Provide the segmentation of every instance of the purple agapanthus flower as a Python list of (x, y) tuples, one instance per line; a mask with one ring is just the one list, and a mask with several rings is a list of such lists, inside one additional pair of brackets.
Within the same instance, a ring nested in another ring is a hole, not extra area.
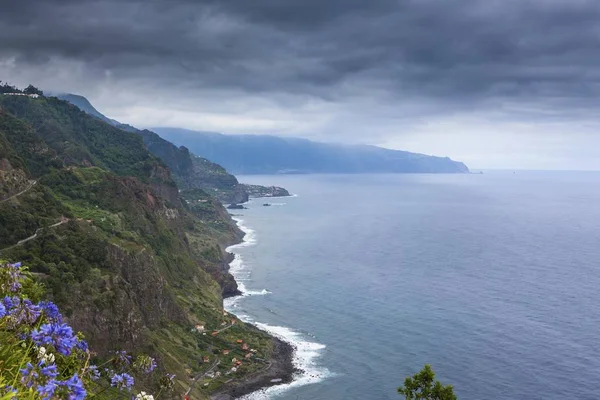
[(73, 331), (71, 327), (62, 323), (56, 323), (52, 324), (44, 324), (38, 329), (34, 329), (31, 334), (31, 337), (35, 344), (39, 346), (44, 345), (53, 345), (57, 352), (63, 355), (70, 355), (73, 348), (78, 342), (77, 338), (73, 335)]
[(122, 351), (115, 351), (116, 358), (115, 358), (118, 363), (128, 367), (131, 363), (132, 357), (128, 355), (126, 351), (120, 350)]
[(44, 376), (52, 379), (57, 377), (58, 376), (58, 372), (56, 364), (52, 364), (45, 366), (43, 365), (44, 363), (43, 359), (40, 363), (40, 373)]
[(6, 308), (2, 302), (0, 302), (0, 318), (2, 318), (6, 316), (7, 315), (7, 311)]
[(88, 368), (89, 378), (93, 381), (97, 381), (100, 377), (100, 372), (97, 366), (93, 365), (92, 365)]
[(0, 387), (0, 394), (4, 395), (9, 393), (15, 395), (19, 394), (18, 393), (18, 390), (12, 386), (10, 385), (5, 385), (4, 387)]
[(21, 263), (8, 264), (4, 265), (7, 270), (6, 281), (4, 285), (2, 285), (5, 289), (11, 292), (17, 292), (21, 287), (20, 281), (22, 276), (20, 271)]
[(9, 312), (20, 304), (20, 300), (18, 297), (14, 297), (6, 296), (2, 301), (2, 302), (5, 307), (7, 312)]
[(87, 393), (84, 387), (81, 379), (76, 374), (68, 380), (63, 382), (62, 385), (66, 386), (69, 392), (68, 397), (69, 400), (82, 400), (86, 398)]
[(123, 374), (115, 374), (111, 379), (111, 386), (115, 387), (121, 390), (126, 389), (130, 389), (134, 384), (134, 380), (132, 376), (126, 373), (121, 373)]
[(149, 357), (149, 363), (145, 369), (146, 374), (147, 373), (150, 373), (156, 369), (157, 365), (155, 358)]
[(38, 374), (35, 370), (34, 366), (29, 362), (28, 362), (25, 367), (25, 368), (19, 370), (20, 373), (22, 377), (21, 379), (21, 383), (25, 384), (26, 387), (29, 388), (33, 386), (34, 380), (38, 378)]
[(58, 307), (52, 302), (48, 301), (41, 301), (38, 305), (44, 313), (47, 318), (54, 321), (55, 322), (62, 322), (62, 316), (59, 311)]
[(79, 349), (85, 352), (86, 351), (90, 348), (85, 340), (78, 340), (76, 346)]
[(35, 305), (29, 300), (25, 299), (17, 305), (11, 310), (11, 315), (13, 316), (15, 324), (34, 324), (37, 320), (41, 314), (41, 310), (39, 306)]
[(50, 400), (54, 398), (54, 394), (56, 390), (58, 387), (58, 383), (55, 379), (51, 379), (43, 385), (38, 385), (37, 390), (39, 394), (42, 398), (42, 400)]

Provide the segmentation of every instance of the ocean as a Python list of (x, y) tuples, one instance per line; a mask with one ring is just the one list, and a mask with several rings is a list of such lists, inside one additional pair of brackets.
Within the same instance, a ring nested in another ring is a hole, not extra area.
[(249, 395), (244, 399), (401, 399), (396, 390), (406, 376), (416, 373), (428, 362), (442, 382), (453, 384), (459, 400), (506, 399), (600, 399), (600, 172), (512, 172), (490, 171), (483, 174), (445, 175), (334, 175), (240, 176), (241, 182), (284, 186), (294, 197), (251, 200), (247, 210), (235, 210), (234, 217), (247, 233), (245, 242), (230, 249), (237, 255), (231, 269), (245, 295), (226, 301), (226, 307), (237, 315), (297, 345), (296, 363), (306, 371), (293, 383)]

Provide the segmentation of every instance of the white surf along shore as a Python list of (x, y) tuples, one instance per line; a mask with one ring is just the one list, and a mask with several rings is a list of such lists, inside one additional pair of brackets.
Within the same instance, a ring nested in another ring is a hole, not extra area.
[(262, 389), (242, 397), (243, 400), (264, 400), (273, 398), (292, 388), (320, 382), (332, 375), (327, 369), (316, 365), (316, 360), (325, 349), (325, 345), (306, 340), (302, 334), (286, 327), (271, 325), (257, 321), (240, 309), (240, 304), (245, 297), (252, 296), (268, 295), (272, 293), (266, 289), (258, 290), (251, 290), (245, 285), (251, 282), (251, 271), (243, 261), (242, 255), (235, 251), (242, 248), (256, 245), (256, 232), (245, 225), (243, 218), (231, 217), (245, 234), (243, 241), (238, 244), (230, 246), (225, 250), (234, 254), (234, 258), (230, 265), (230, 273), (234, 276), (242, 295), (230, 298), (224, 300), (224, 308), (244, 322), (249, 323), (292, 345), (294, 349), (293, 360), (294, 366), (302, 371), (295, 376), (293, 381), (287, 384), (278, 385)]

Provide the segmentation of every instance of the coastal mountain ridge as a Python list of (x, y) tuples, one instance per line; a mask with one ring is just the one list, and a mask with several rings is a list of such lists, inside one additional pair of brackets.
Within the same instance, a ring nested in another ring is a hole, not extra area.
[(239, 183), (236, 177), (216, 163), (191, 153), (186, 146), (177, 146), (164, 139), (154, 132), (146, 129), (142, 130), (107, 117), (100, 112), (83, 96), (72, 94), (58, 94), (57, 97), (69, 102), (88, 114), (122, 130), (137, 134), (143, 138), (144, 143), (150, 152), (161, 159), (170, 169), (174, 178), (180, 190), (202, 189), (214, 196), (223, 203), (243, 203), (248, 201), (249, 197), (256, 197), (271, 196), (273, 192), (278, 196), (288, 196), (289, 194), (286, 189), (275, 187), (252, 187)]
[(227, 135), (211, 132), (195, 131), (177, 128), (158, 128), (151, 128), (162, 137), (178, 145), (186, 146), (194, 153), (218, 163), (234, 174), (330, 173), (468, 173), (469, 169), (465, 164), (446, 157), (439, 157), (366, 145), (350, 145), (316, 142), (305, 139), (262, 135)]
[[(175, 391), (160, 398), (182, 398), (187, 391), (191, 399), (207, 399), (214, 393), (244, 392), (256, 387), (243, 386), (247, 377), (264, 379), (261, 385), (275, 378), (289, 381), (293, 369), (288, 345), (245, 323), (223, 310), (223, 297), (239, 294), (236, 282), (228, 272), (230, 257), (224, 250), (226, 246), (238, 242), (243, 235), (220, 202), (204, 190), (197, 188), (181, 191), (167, 164), (148, 150), (142, 136), (122, 130), (56, 97), (0, 95), (0, 257), (11, 262), (22, 261), (45, 288), (44, 297), (57, 303), (72, 326), (83, 333), (100, 361), (116, 350), (150, 354), (156, 357), (162, 370), (176, 375)], [(157, 391), (157, 380), (141, 378), (136, 380), (137, 390)], [(194, 379), (212, 369), (215, 374), (208, 386), (199, 386)], [(244, 360), (232, 375), (230, 362), (232, 357)], [(239, 343), (257, 351), (250, 355)]]

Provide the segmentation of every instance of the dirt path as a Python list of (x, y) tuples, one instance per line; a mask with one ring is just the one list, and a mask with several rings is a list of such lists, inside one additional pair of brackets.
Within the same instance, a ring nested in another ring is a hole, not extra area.
[(28, 186), (28, 187), (20, 192), (13, 195), (5, 199), (0, 201), (0, 205), (1, 204), (17, 197), (25, 193), (35, 186), (37, 183), (37, 181), (33, 180)]
[(50, 225), (46, 227), (38, 228), (35, 233), (31, 236), (27, 238), (23, 239), (19, 241), (15, 244), (13, 245), (0, 250), (0, 252), (8, 250), (24, 244), (36, 238), (41, 231), (47, 228), (51, 228), (59, 226), (69, 221), (69, 220), (70, 219), (62, 217), (60, 221), (54, 224)]
[(232, 327), (233, 325), (234, 327), (234, 324), (230, 324), (230, 325), (225, 327), (221, 329), (216, 331), (218, 333), (220, 333)]
[(185, 394), (187, 396), (191, 391), (195, 383), (199, 380), (203, 378), (214, 370), (220, 363), (220, 359), (217, 357), (215, 361), (208, 370), (204, 372), (199, 374), (193, 378), (189, 388), (188, 389)]

